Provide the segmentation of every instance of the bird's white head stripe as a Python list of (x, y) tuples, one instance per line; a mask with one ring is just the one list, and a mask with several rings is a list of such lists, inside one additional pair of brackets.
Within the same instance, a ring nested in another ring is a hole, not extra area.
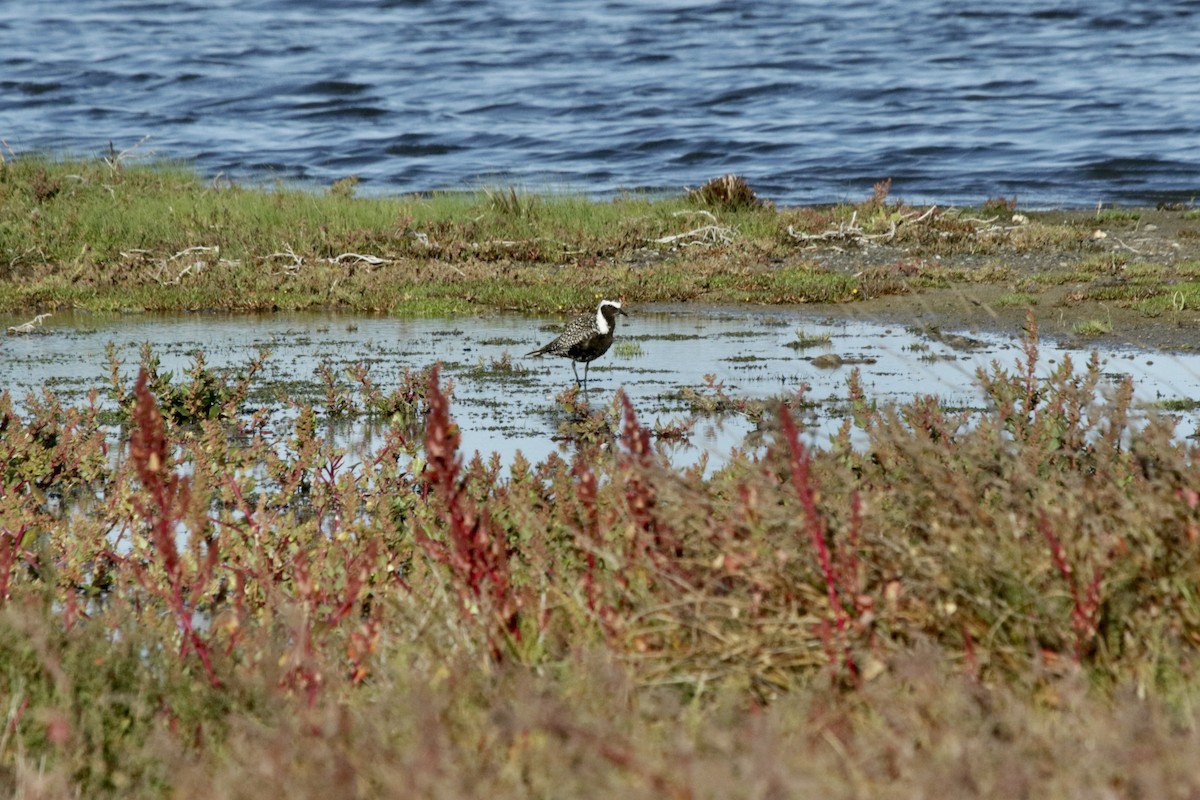
[(596, 326), (599, 333), (603, 335), (608, 334), (610, 330), (609, 324), (602, 313), (605, 306), (610, 306), (621, 310), (621, 303), (616, 301), (606, 300), (602, 300), (597, 308), (596, 317)]

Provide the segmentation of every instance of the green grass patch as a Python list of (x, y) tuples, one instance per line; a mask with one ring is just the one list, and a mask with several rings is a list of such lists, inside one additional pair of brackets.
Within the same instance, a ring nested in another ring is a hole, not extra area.
[(1037, 295), (1027, 292), (1008, 292), (998, 296), (994, 302), (997, 307), (1031, 307), (1038, 305), (1039, 299)]
[(1092, 319), (1075, 323), (1072, 330), (1078, 335), (1088, 337), (1098, 336), (1111, 333), (1113, 329), (1112, 323), (1096, 319)]
[[(603, 203), (572, 195), (532, 195), (514, 187), (404, 197), (355, 197), (353, 183), (341, 182), (324, 194), (279, 185), (259, 188), (203, 180), (178, 164), (116, 165), (23, 157), (0, 161), (0, 250), (8, 255), (0, 270), (0, 307), (7, 310), (77, 306), (101, 311), (126, 308), (259, 310), (334, 307), (416, 314), (457, 313), (484, 306), (545, 310), (586, 306), (596, 293), (638, 301), (703, 299), (773, 303), (841, 302), (855, 298), (856, 281), (803, 266), (747, 267), (766, 253), (787, 251), (784, 216), (764, 205), (705, 206), (684, 196), (658, 199), (631, 193)], [(648, 250), (660, 254), (653, 271), (630, 268)]]
[(613, 352), (616, 357), (621, 358), (637, 358), (645, 355), (645, 350), (638, 341), (622, 340), (616, 342), (613, 346)]
[(1153, 404), (1155, 407), (1164, 411), (1181, 413), (1192, 412), (1200, 410), (1200, 400), (1185, 398), (1177, 398), (1179, 399), (1158, 400)]
[(1130, 209), (1111, 208), (1109, 209), (1103, 209), (1097, 212), (1094, 219), (1099, 223), (1116, 223), (1135, 222), (1141, 219), (1142, 215), (1141, 211)]
[(1184, 281), (1164, 286), (1160, 292), (1137, 303), (1135, 307), (1143, 313), (1149, 316), (1157, 316), (1167, 313), (1179, 313), (1200, 308), (1200, 282), (1194, 281)]
[(1076, 262), (1072, 269), (1076, 271), (1091, 274), (1112, 274), (1121, 272), (1128, 262), (1128, 258), (1124, 254), (1114, 253), (1103, 253), (1090, 255)]
[(1158, 281), (1145, 282), (1141, 281), (1132, 281), (1127, 283), (1090, 286), (1083, 291), (1083, 295), (1086, 299), (1102, 302), (1116, 302), (1124, 306), (1128, 306), (1159, 294), (1163, 291), (1163, 284)]
[(1074, 283), (1087, 283), (1093, 279), (1094, 275), (1088, 273), (1065, 269), (1039, 272), (1030, 277), (1034, 283), (1043, 286), (1056, 286)]
[(805, 349), (820, 346), (826, 346), (831, 343), (832, 337), (830, 333), (810, 333), (802, 330), (797, 332), (794, 340), (787, 342), (785, 346), (795, 349)]
[[(272, 311), (333, 308), (410, 315), (456, 314), (496, 308), (543, 312), (578, 311), (604, 295), (634, 302), (831, 303), (973, 283), (1013, 285), (1020, 271), (1004, 264), (1011, 254), (1044, 251), (1085, 254), (1075, 267), (1038, 274), (1029, 283), (1038, 286), (1085, 281), (1111, 272), (1150, 280), (1158, 268), (1131, 262), (1121, 253), (1095, 254), (1089, 237), (1095, 214), (1031, 213), (1021, 226), (994, 223), (1013, 202), (1000, 197), (984, 212), (912, 207), (889, 197), (890, 185), (884, 180), (862, 202), (780, 209), (760, 200), (737, 176), (726, 176), (674, 197), (630, 192), (603, 202), (568, 193), (534, 193), (516, 185), (412, 196), (359, 197), (355, 179), (343, 179), (324, 191), (301, 190), (281, 183), (257, 186), (203, 179), (185, 165), (121, 160), (67, 161), (33, 155), (0, 159), (0, 310), (33, 313), (71, 306), (95, 311), (186, 310)], [(846, 270), (846, 253), (895, 247), (896, 258)], [(954, 256), (991, 254), (989, 265), (964, 267)], [(1200, 277), (1195, 259), (1178, 267), (1182, 277)], [(1147, 300), (1137, 291), (1117, 299), (1131, 304)], [(835, 250), (839, 265), (821, 266)]]

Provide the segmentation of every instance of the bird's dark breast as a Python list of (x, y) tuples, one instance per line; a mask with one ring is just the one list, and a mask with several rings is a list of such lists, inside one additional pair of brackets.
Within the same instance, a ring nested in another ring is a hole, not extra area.
[(573, 345), (567, 352), (568, 357), (579, 362), (589, 362), (605, 354), (613, 342), (613, 335), (610, 333), (606, 335), (593, 337), (587, 341)]

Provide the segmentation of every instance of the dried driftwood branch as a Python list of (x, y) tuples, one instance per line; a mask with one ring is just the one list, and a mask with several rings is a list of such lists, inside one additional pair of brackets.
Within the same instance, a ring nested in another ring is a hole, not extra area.
[(386, 263), (390, 260), (373, 255), (348, 252), (329, 259), (329, 263), (340, 264), (344, 261), (354, 261), (358, 263), (366, 263), (372, 266), (378, 266)]
[(808, 234), (795, 230), (794, 226), (788, 225), (787, 232), (790, 237), (807, 245), (814, 246), (821, 244), (844, 243), (863, 247), (893, 240), (900, 224), (920, 223), (930, 217), (936, 210), (938, 206), (932, 206), (918, 216), (914, 215), (908, 216), (902, 215), (899, 219), (893, 218), (889, 230), (878, 234), (870, 234), (857, 222), (857, 211), (853, 212), (850, 220), (818, 234)]
[(49, 313), (43, 313), (36, 316), (31, 320), (16, 326), (10, 326), (7, 330), (8, 335), (22, 335), (31, 333), (42, 326), (43, 321), (53, 315)]
[(728, 244), (733, 241), (735, 233), (733, 229), (716, 225), (707, 225), (683, 233), (656, 238), (650, 241), (657, 244), (681, 244), (685, 246), (690, 246), (720, 244)]
[(193, 246), (182, 250), (169, 257), (167, 261), (174, 261), (186, 255), (199, 252), (210, 252), (219, 253), (219, 246)]
[(291, 273), (298, 272), (304, 263), (303, 257), (297, 254), (289, 243), (284, 251), (271, 253), (263, 257), (267, 259), (284, 258), (291, 259), (292, 263), (284, 266), (284, 271)]

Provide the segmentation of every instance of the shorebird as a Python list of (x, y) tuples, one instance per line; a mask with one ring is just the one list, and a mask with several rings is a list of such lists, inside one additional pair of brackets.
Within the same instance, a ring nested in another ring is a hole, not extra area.
[[(571, 359), (577, 385), (586, 385), (589, 363), (603, 355), (608, 351), (613, 341), (617, 314), (628, 316), (619, 302), (605, 299), (600, 301), (594, 314), (585, 314), (571, 321), (560, 335), (548, 344), (527, 354), (526, 357), (548, 355), (562, 356)], [(585, 364), (584, 380), (580, 382), (576, 366), (577, 361)]]

